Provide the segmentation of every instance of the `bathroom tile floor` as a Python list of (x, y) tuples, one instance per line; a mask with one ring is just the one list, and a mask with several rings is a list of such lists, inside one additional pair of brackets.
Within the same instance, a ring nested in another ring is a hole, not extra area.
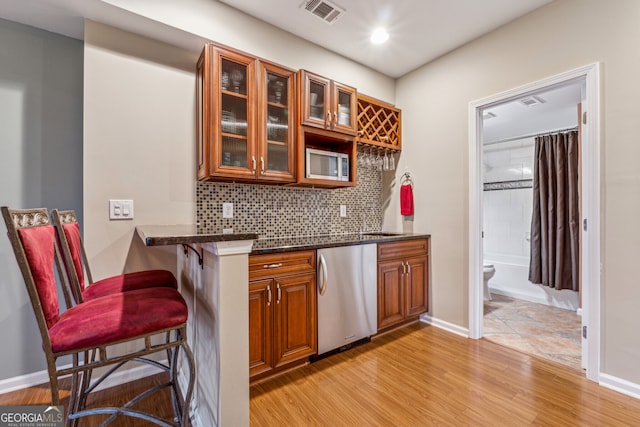
[(495, 343), (530, 354), (546, 358), (575, 369), (581, 370), (581, 318), (573, 311), (517, 299), (493, 293), (493, 300), (484, 302), (484, 317), (483, 328), (484, 338)]

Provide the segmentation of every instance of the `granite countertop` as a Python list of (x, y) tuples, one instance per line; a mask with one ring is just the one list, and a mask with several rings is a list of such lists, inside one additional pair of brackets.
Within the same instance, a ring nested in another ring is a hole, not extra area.
[(247, 240), (254, 240), (251, 254), (260, 254), (324, 248), (342, 246), (416, 239), (430, 237), (429, 234), (400, 233), (378, 232), (331, 235), (319, 235), (299, 237), (265, 238), (259, 239), (257, 233), (204, 233), (198, 230), (195, 225), (152, 225), (148, 226), (136, 226), (136, 231), (146, 246), (158, 246), (182, 244), (201, 243)]
[(259, 237), (257, 233), (233, 233), (229, 234), (219, 233), (204, 233), (197, 230), (196, 225), (151, 225), (149, 226), (136, 226), (136, 231), (146, 246), (157, 246), (183, 244), (219, 242), (245, 240), (255, 240)]
[(254, 242), (251, 254), (257, 254), (283, 252), (297, 250), (318, 249), (332, 247), (385, 242), (426, 238), (431, 236), (428, 234), (373, 232), (364, 234), (355, 233), (351, 234), (329, 235), (322, 235), (299, 237), (291, 237), (264, 239), (259, 239)]

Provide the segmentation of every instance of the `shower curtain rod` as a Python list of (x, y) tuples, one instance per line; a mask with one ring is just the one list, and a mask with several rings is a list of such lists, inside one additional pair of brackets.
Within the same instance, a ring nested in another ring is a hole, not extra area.
[(542, 136), (549, 135), (557, 133), (562, 133), (577, 130), (579, 126), (574, 126), (574, 127), (556, 130), (548, 131), (540, 133), (536, 133), (524, 135), (508, 138), (501, 139), (489, 142), (483, 143), (483, 146), (491, 145), (501, 143), (514, 141), (522, 139)]

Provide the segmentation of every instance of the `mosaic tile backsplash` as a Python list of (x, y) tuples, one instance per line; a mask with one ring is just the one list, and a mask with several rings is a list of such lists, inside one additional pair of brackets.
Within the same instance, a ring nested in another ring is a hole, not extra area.
[[(290, 187), (286, 186), (207, 182), (196, 182), (196, 217), (198, 229), (203, 232), (218, 233), (227, 228), (233, 228), (234, 232), (257, 232), (260, 238), (307, 236), (325, 234), (336, 234), (357, 233), (363, 226), (365, 231), (380, 231), (382, 224), (382, 171), (378, 171), (375, 167), (358, 165), (356, 187), (336, 189), (319, 189)], [(222, 203), (233, 203), (234, 219), (222, 219)], [(347, 205), (347, 217), (342, 219), (339, 215), (340, 205)]]

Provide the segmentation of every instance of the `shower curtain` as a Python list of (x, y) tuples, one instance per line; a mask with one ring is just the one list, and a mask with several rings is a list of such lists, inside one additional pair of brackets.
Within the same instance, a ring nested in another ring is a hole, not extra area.
[(578, 156), (579, 144), (578, 131), (571, 132), (540, 136), (535, 138), (535, 148), (533, 192), (533, 211), (531, 227), (531, 253), (529, 275), (529, 280), (533, 283), (545, 285), (559, 290), (566, 289), (579, 291), (579, 224), (580, 220), (579, 205), (579, 160)]

